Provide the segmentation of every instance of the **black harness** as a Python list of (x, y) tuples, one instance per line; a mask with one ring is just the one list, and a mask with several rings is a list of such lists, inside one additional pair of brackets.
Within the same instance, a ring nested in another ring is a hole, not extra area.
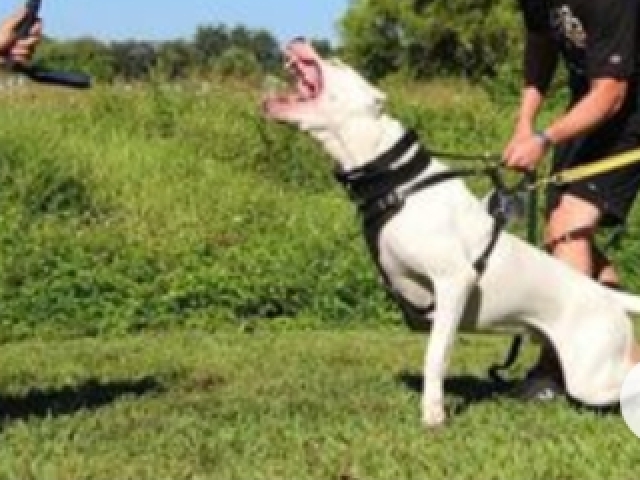
[[(379, 264), (378, 255), (378, 236), (383, 226), (395, 215), (401, 211), (407, 198), (418, 191), (453, 179), (472, 176), (489, 176), (494, 188), (494, 194), (489, 203), (489, 212), (494, 220), (491, 238), (480, 256), (474, 263), (474, 268), (479, 275), (485, 271), (492, 253), (513, 209), (519, 209), (518, 202), (513, 199), (521, 185), (513, 189), (506, 187), (500, 174), (500, 166), (487, 160), (500, 160), (495, 156), (474, 156), (432, 152), (437, 156), (469, 160), (485, 159), (485, 163), (480, 166), (442, 171), (415, 181), (431, 164), (431, 154), (423, 148), (416, 133), (410, 129), (392, 148), (367, 165), (348, 172), (335, 172), (336, 179), (342, 184), (357, 207), (363, 222), (365, 237), (371, 253), (389, 293), (396, 301), (405, 314), (407, 321), (411, 322), (413, 318), (422, 318), (433, 310), (435, 305), (424, 308), (415, 307), (392, 289), (389, 279)], [(500, 384), (505, 383), (498, 372), (508, 369), (515, 363), (524, 338), (519, 334), (514, 339), (507, 358), (503, 365), (493, 365), (489, 370), (490, 377)], [(401, 162), (414, 147), (416, 152), (408, 160)]]
[[(370, 246), (374, 245), (381, 228), (395, 215), (401, 211), (407, 198), (419, 191), (453, 179), (478, 175), (488, 175), (497, 191), (505, 190), (498, 172), (498, 166), (487, 165), (477, 168), (453, 169), (439, 172), (416, 181), (412, 181), (424, 173), (431, 163), (431, 154), (420, 145), (418, 135), (410, 129), (391, 149), (381, 155), (374, 161), (360, 168), (347, 172), (335, 172), (336, 179), (344, 186), (353, 202), (357, 205)], [(494, 224), (490, 241), (480, 256), (474, 263), (474, 268), (480, 274), (484, 272), (491, 254), (507, 221), (507, 216), (500, 207), (491, 209)], [(408, 160), (401, 162), (414, 147), (416, 152)]]

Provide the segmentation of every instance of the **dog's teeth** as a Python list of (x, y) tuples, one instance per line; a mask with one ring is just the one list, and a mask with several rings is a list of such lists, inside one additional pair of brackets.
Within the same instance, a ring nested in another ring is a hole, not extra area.
[(287, 57), (285, 64), (285, 68), (290, 71), (293, 71), (296, 65), (296, 60), (292, 57)]

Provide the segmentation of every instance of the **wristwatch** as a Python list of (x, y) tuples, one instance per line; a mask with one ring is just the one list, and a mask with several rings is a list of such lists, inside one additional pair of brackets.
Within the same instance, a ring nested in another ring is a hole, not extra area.
[(539, 140), (543, 147), (545, 151), (546, 151), (554, 146), (554, 143), (550, 136), (544, 131), (535, 131), (534, 136)]

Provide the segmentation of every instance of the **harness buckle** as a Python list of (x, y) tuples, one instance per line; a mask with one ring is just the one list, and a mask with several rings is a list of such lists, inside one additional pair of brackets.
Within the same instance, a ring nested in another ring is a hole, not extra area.
[(400, 209), (404, 205), (405, 199), (404, 195), (402, 195), (396, 190), (391, 190), (390, 192), (383, 196), (377, 199), (374, 203), (375, 207), (378, 211), (385, 212), (389, 210), (396, 210)]
[(526, 193), (518, 191), (510, 192), (504, 190), (498, 189), (492, 192), (489, 198), (488, 207), (488, 211), (492, 216), (501, 218), (506, 220), (515, 219), (521, 219), (525, 217), (526, 213), (526, 204), (527, 202)]

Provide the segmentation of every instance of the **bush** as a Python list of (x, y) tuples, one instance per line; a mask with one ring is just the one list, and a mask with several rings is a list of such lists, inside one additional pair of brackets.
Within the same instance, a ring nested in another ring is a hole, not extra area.
[(418, 0), (359, 0), (352, 3), (341, 22), (344, 45), (344, 52), (349, 59), (371, 78), (378, 79), (402, 71), (414, 78), (422, 79), (443, 76), (462, 76), (477, 81), (486, 76), (495, 77), (504, 64), (508, 64), (516, 57), (522, 43), (522, 30), (520, 17), (516, 11), (516, 1), (466, 0), (453, 2), (445, 0), (422, 1)]
[(216, 60), (214, 64), (214, 71), (223, 77), (234, 77), (239, 78), (256, 76), (262, 69), (254, 53), (243, 48), (237, 47), (231, 47), (224, 52)]
[[(277, 326), (346, 325), (399, 322), (400, 315), (378, 284), (378, 277), (360, 235), (357, 217), (342, 191), (332, 182), (330, 161), (308, 138), (288, 128), (265, 122), (258, 109), (258, 94), (244, 87), (202, 83), (170, 87), (160, 84), (139, 89), (101, 88), (80, 97), (38, 90), (38, 94), (1, 98), (0, 120), (4, 126), (0, 146), (0, 308), (1, 339), (38, 335), (84, 335), (119, 334), (138, 330), (190, 326), (211, 330), (249, 326), (256, 322), (271, 322)], [(498, 150), (509, 135), (512, 104), (494, 104), (484, 91), (459, 81), (441, 81), (424, 85), (388, 84), (391, 111), (408, 125), (417, 129), (428, 147), (466, 153)], [(625, 280), (632, 287), (637, 284), (634, 259), (636, 245), (630, 242), (619, 254)], [(470, 181), (476, 191), (486, 192), (486, 182)]]

